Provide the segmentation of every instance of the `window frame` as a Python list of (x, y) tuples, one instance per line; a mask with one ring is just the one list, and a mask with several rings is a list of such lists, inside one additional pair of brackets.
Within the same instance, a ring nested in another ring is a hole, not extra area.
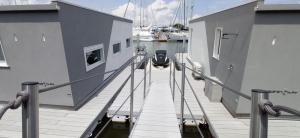
[[(130, 46), (132, 45), (131, 38), (127, 38), (126, 41), (126, 48), (132, 47)], [(128, 43), (128, 39), (129, 41), (129, 46)]]
[(3, 45), (1, 39), (0, 42), (0, 52), (2, 52), (3, 58), (3, 60), (0, 60), (0, 67), (9, 67), (7, 63), (7, 62), (4, 50)]
[(214, 45), (213, 49), (213, 53), (212, 57), (218, 60), (220, 59), (220, 56), (222, 44), (223, 28), (221, 27), (216, 27), (215, 32)]
[[(122, 45), (120, 41), (118, 42), (116, 42), (112, 44), (112, 52), (114, 55), (120, 53), (121, 51), (121, 47)], [(115, 52), (114, 51), (114, 45), (117, 45), (115, 44), (119, 44), (119, 51)]]
[[(86, 68), (86, 72), (87, 72), (99, 66), (104, 63), (105, 63), (105, 59), (104, 46), (103, 44), (96, 44), (98, 45), (94, 45), (88, 46), (83, 48), (84, 54), (84, 60)], [(96, 50), (100, 50), (100, 54), (101, 58), (100, 60), (90, 65), (88, 65), (87, 60), (86, 54), (89, 52), (95, 51)]]

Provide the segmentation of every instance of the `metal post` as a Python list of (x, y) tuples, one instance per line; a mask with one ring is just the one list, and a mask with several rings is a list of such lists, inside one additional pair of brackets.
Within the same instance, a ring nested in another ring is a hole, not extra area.
[(172, 61), (171, 61), (169, 66), (170, 68), (169, 80), (169, 84), (171, 87), (171, 82), (172, 70)]
[[(265, 112), (260, 109), (261, 121), (261, 127), (260, 129), (261, 133), (260, 137), (263, 138), (267, 138), (268, 136), (268, 116), (267, 112)], [(263, 93), (262, 96), (263, 99), (265, 100), (269, 99), (269, 93)]]
[[(27, 120), (28, 116), (27, 109), (27, 102), (28, 101), (22, 103), (22, 138), (27, 138), (27, 133), (28, 129), (27, 125), (28, 127)], [(22, 83), (22, 87), (21, 90), (24, 91), (26, 90), (25, 84), (24, 86)]]
[[(147, 67), (147, 63), (146, 65), (147, 61), (146, 59), (144, 62), (144, 95), (143, 95), (145, 100), (146, 96), (146, 84), (147, 86), (146, 81), (146, 75), (147, 77), (146, 73), (147, 69), (146, 71)], [(147, 56), (144, 57), (147, 58)]]
[(184, 115), (184, 103), (185, 89), (185, 63), (182, 63), (182, 75), (181, 90), (181, 117), (180, 119), (181, 125), (180, 127), (182, 132), (183, 132), (184, 122), (184, 117), (183, 119)]
[(181, 63), (183, 63), (183, 54), (185, 47), (186, 43), (186, 39), (184, 35), (183, 40), (183, 44), (181, 50)]
[(258, 100), (259, 96), (258, 93), (254, 92), (252, 92), (251, 97), (251, 115), (250, 113), (251, 118), (250, 123), (250, 138), (258, 138), (259, 135), (258, 134), (259, 129), (258, 122), (258, 115), (259, 117), (258, 112), (259, 112), (258, 109), (259, 109), (258, 106)]
[(134, 62), (132, 62), (131, 65), (131, 80), (130, 95), (130, 131), (132, 130), (133, 126), (133, 107), (134, 93)]
[(28, 121), (28, 137), (31, 138), (39, 138), (39, 92), (38, 87), (39, 83), (37, 82), (26, 82), (22, 84), (27, 92), (28, 92), (29, 96), (27, 105)]
[(250, 129), (250, 138), (267, 138), (268, 136), (268, 114), (260, 109), (259, 104), (263, 99), (268, 99), (268, 93), (263, 93), (258, 91), (252, 90), (251, 99), (251, 112)]
[(172, 94), (173, 102), (175, 99), (175, 80), (176, 82), (175, 77), (175, 70), (176, 72), (175, 67), (175, 62), (173, 59), (173, 87), (172, 91), (173, 89)]
[(149, 69), (149, 87), (151, 84), (151, 72), (152, 62), (151, 64), (152, 60), (150, 57), (149, 61), (150, 59), (149, 66), (150, 66)]

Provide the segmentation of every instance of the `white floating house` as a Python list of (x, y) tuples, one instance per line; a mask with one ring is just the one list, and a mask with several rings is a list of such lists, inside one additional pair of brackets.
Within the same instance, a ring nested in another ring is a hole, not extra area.
[[(203, 65), (205, 75), (216, 78), (227, 86), (250, 96), (251, 96), (251, 89), (283, 90), (296, 91), (300, 91), (300, 67), (299, 63), (300, 55), (300, 5), (279, 4), (267, 5), (254, 1), (242, 5), (206, 15), (190, 21), (190, 40), (189, 55), (193, 62), (198, 62)], [(249, 115), (250, 109), (250, 102), (242, 97), (230, 92), (231, 91), (222, 88), (222, 102), (231, 113), (236, 116), (240, 116)], [(271, 94), (270, 99), (276, 104), (285, 105), (300, 110), (300, 93), (298, 94)]]
[(94, 10), (82, 7), (69, 3), (61, 1), (55, 1), (50, 4), (38, 5), (20, 5), (0, 6), (0, 101), (7, 101), (15, 98), (16, 93), (21, 90), (21, 83), (25, 81), (35, 81), (59, 84), (90, 76), (96, 74), (103, 73), (103, 75), (78, 83), (45, 93), (40, 94), (40, 103), (47, 105), (55, 105), (76, 108), (81, 106), (97, 92), (95, 88), (101, 84), (105, 78), (104, 72), (117, 69), (130, 60), (133, 54), (132, 37), (132, 21), (124, 18), (114, 16)]

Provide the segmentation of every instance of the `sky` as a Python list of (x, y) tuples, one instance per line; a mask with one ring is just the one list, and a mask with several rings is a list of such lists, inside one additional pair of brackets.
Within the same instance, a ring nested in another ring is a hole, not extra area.
[[(183, 23), (183, 11), (181, 7), (176, 17), (177, 20), (173, 21), (179, 4), (182, 0), (130, 0), (125, 18), (128, 18), (134, 20), (134, 24), (137, 25), (140, 23), (140, 16), (141, 14), (143, 24), (147, 26), (148, 25), (168, 25), (179, 22), (179, 23)], [(188, 19), (195, 18), (202, 16), (206, 14), (228, 8), (248, 2), (254, 0), (186, 0), (186, 14)], [(64, 0), (75, 4), (91, 8), (100, 11), (112, 14), (123, 17), (125, 10), (127, 6), (128, 0)], [(13, 4), (17, 1), (18, 4), (33, 4), (50, 3), (50, 0), (4, 0), (0, 0), (0, 4)], [(265, 0), (265, 4), (278, 4), (276, 3), (285, 4), (300, 4), (300, 0)], [(191, 8), (193, 4), (193, 12)], [(141, 1), (143, 2), (141, 7)]]

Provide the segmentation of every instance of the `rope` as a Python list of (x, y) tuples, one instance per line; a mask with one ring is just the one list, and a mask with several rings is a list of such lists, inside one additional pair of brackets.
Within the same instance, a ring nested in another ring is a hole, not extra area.
[(5, 105), (4, 106), (0, 111), (0, 119), (2, 118), (5, 113), (8, 109), (17, 109), (22, 103), (27, 101), (28, 99), (28, 93), (26, 93), (22, 91), (20, 92), (18, 92), (17, 95), (16, 99), (9, 102), (7, 103), (9, 104)]
[(126, 17), (127, 10), (129, 6), (131, 0), (128, 0), (128, 2), (124, 13), (123, 17)]
[(297, 116), (300, 117), (300, 111), (293, 109), (289, 107), (278, 105), (274, 105), (273, 108), (275, 110), (283, 111)]
[(267, 100), (263, 100), (260, 104), (259, 102), (259, 106), (262, 111), (271, 115), (275, 117), (279, 117), (280, 116), (282, 111), (288, 113), (295, 115), (299, 117), (300, 117), (300, 111), (296, 110), (292, 108), (280, 105), (273, 105), (271, 101)]

